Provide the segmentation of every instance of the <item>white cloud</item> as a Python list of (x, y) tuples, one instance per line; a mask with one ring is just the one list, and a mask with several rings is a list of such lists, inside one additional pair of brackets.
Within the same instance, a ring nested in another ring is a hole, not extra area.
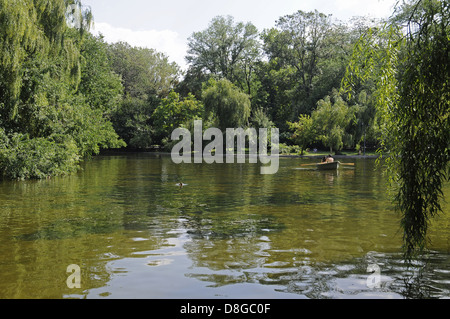
[(392, 12), (394, 6), (397, 0), (367, 0), (363, 1), (357, 0), (336, 0), (330, 4), (336, 8), (338, 12), (337, 16), (342, 16), (348, 18), (355, 16), (368, 16), (380, 18), (385, 18), (389, 17)]
[(96, 35), (100, 33), (102, 34), (107, 42), (112, 43), (123, 41), (133, 46), (150, 48), (167, 55), (170, 61), (176, 62), (181, 68), (186, 69), (186, 63), (184, 57), (187, 50), (187, 45), (177, 32), (169, 30), (164, 30), (160, 31), (156, 30), (143, 30), (137, 31), (129, 29), (114, 27), (107, 23), (96, 22), (92, 31), (92, 33)]

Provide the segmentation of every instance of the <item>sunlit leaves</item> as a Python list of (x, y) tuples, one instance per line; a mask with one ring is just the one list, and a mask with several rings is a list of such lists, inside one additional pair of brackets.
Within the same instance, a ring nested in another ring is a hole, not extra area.
[(315, 135), (314, 124), (313, 119), (308, 115), (303, 115), (302, 113), (299, 117), (297, 122), (288, 122), (289, 129), (293, 132), (291, 139), (295, 144), (299, 145), (301, 149), (301, 153), (303, 154), (303, 150), (311, 143), (314, 141), (316, 134)]
[(314, 125), (318, 139), (326, 146), (330, 148), (330, 153), (333, 149), (339, 152), (343, 146), (343, 139), (346, 127), (348, 126), (353, 116), (352, 111), (344, 100), (335, 91), (332, 97), (328, 96), (318, 102), (317, 109), (313, 111), (312, 116), (313, 125)]
[[(2, 134), (2, 147), (0, 157), (0, 174), (9, 178), (41, 178), (74, 172), (81, 158), (98, 153), (101, 148), (123, 146), (109, 121), (103, 117), (104, 106), (109, 105), (113, 96), (103, 96), (101, 101), (89, 98), (101, 94), (90, 92), (85, 87), (80, 90), (81, 71), (81, 60), (91, 62), (89, 54), (94, 54), (93, 50), (86, 50), (83, 57), (81, 53), (84, 36), (92, 21), (92, 13), (81, 5), (80, 1), (65, 0), (33, 0), (12, 1), (0, 0), (0, 95), (2, 100), (0, 110), (0, 122)], [(103, 83), (99, 76), (90, 78), (90, 88), (100, 87)], [(79, 27), (73, 28), (67, 24), (68, 15), (72, 15), (80, 22)], [(77, 12), (69, 12), (71, 8), (75, 8)], [(107, 70), (103, 73), (111, 75), (111, 71)], [(116, 81), (117, 86), (122, 85)]]
[(160, 104), (157, 107), (152, 115), (154, 126), (157, 131), (164, 136), (170, 136), (173, 130), (186, 124), (190, 119), (198, 119), (203, 116), (204, 108), (202, 103), (195, 98), (191, 93), (186, 98), (182, 99), (179, 94), (175, 92), (171, 92), (167, 98), (162, 99)]
[(228, 128), (236, 128), (245, 126), (250, 115), (251, 107), (249, 97), (230, 82), (229, 80), (223, 79), (218, 81), (210, 80), (203, 90), (202, 96), (202, 100), (205, 106), (205, 111), (209, 114), (216, 116), (218, 120), (219, 128), (224, 132)]
[(109, 48), (109, 57), (111, 60), (113, 70), (122, 77), (126, 95), (130, 95), (131, 97), (146, 100), (154, 96), (161, 98), (166, 97), (173, 88), (177, 82), (180, 74), (180, 70), (176, 63), (170, 62), (166, 55), (153, 49), (134, 47), (124, 42), (113, 43)]
[(207, 29), (203, 31), (193, 33), (188, 40), (188, 54), (185, 59), (191, 64), (191, 68), (197, 69), (208, 74), (213, 74), (227, 79), (232, 82), (239, 81), (248, 82), (251, 75), (253, 65), (258, 59), (260, 55), (258, 37), (258, 29), (251, 23), (235, 22), (231, 16), (218, 16), (213, 19)]

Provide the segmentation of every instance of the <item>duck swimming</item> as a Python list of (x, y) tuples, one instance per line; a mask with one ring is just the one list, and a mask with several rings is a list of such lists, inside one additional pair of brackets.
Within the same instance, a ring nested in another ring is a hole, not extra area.
[(176, 186), (179, 186), (181, 188), (187, 185), (188, 184), (185, 184), (181, 182), (177, 183)]

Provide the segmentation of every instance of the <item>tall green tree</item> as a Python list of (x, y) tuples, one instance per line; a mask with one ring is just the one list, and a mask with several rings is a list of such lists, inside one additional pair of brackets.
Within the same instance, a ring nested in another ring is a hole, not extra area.
[(293, 97), (296, 86), (296, 73), (294, 68), (289, 66), (283, 66), (280, 62), (278, 58), (265, 62), (258, 63), (257, 76), (260, 82), (260, 86), (258, 87), (256, 96), (251, 102), (255, 104), (255, 108), (261, 108), (268, 114), (280, 131), (286, 131), (288, 128), (286, 122), (295, 120), (293, 108)]
[(315, 81), (321, 73), (319, 65), (320, 61), (324, 58), (325, 52), (324, 47), (326, 42), (325, 40), (332, 26), (330, 17), (317, 11), (311, 12), (299, 11), (291, 15), (287, 15), (278, 19), (276, 23), (276, 27), (266, 31), (263, 35), (265, 52), (271, 60), (277, 58), (282, 67), (291, 67), (295, 69), (296, 85), (293, 97), (294, 101), (299, 101), (299, 105), (294, 105), (300, 113), (306, 113), (312, 109), (314, 105), (311, 99), (313, 95)]
[(330, 153), (332, 153), (333, 149), (338, 153), (344, 145), (343, 141), (347, 126), (349, 125), (353, 115), (347, 104), (337, 92), (335, 91), (332, 97), (328, 96), (318, 102), (316, 111), (315, 109), (311, 116), (315, 131), (316, 131), (317, 137), (324, 145), (330, 148)]
[(86, 101), (93, 109), (99, 109), (105, 114), (109, 114), (117, 108), (122, 99), (124, 89), (122, 83), (121, 77), (113, 71), (111, 63), (108, 57), (108, 45), (104, 40), (102, 36), (96, 37), (89, 33), (85, 33), (81, 46), (81, 77), (79, 87), (79, 91), (86, 97)]
[(381, 136), (380, 126), (382, 126), (380, 116), (379, 118), (375, 102), (374, 94), (367, 93), (365, 90), (362, 90), (351, 99), (347, 102), (353, 115), (354, 115), (346, 130), (347, 134), (347, 147), (356, 147), (363, 150), (364, 145), (377, 148), (379, 145), (379, 140)]
[(324, 145), (330, 148), (330, 153), (332, 153), (333, 149), (338, 153), (344, 145), (343, 141), (345, 130), (351, 119), (351, 114), (346, 102), (339, 96), (335, 95), (331, 99), (329, 95), (317, 103), (317, 109), (313, 111), (311, 116), (319, 139)]
[(152, 115), (162, 99), (166, 98), (178, 83), (180, 74), (180, 69), (177, 64), (169, 61), (167, 56), (152, 49), (134, 47), (124, 42), (118, 42), (109, 46), (109, 55), (113, 71), (121, 76), (124, 89), (124, 97), (123, 101), (111, 115), (111, 119), (118, 134), (130, 146), (134, 148), (149, 148), (155, 141), (155, 135), (158, 131), (154, 128)]
[(179, 81), (180, 69), (176, 63), (170, 62), (167, 56), (155, 50), (146, 48), (134, 47), (125, 42), (118, 42), (110, 45), (109, 52), (109, 57), (111, 60), (113, 71), (121, 76), (125, 90), (125, 95), (144, 100), (150, 100), (154, 97), (163, 98), (169, 94)]
[[(30, 1), (23, 1), (19, 3), (3, 0), (0, 3), (0, 46), (1, 54), (0, 85), (0, 93), (2, 97), (2, 105), (1, 112), (4, 126), (20, 125), (23, 130), (27, 123), (20, 123), (21, 117), (27, 119), (29, 114), (37, 111), (29, 109), (34, 105), (35, 94), (39, 87), (41, 78), (49, 74), (59, 81), (65, 83), (73, 89), (78, 85), (80, 73), (79, 51), (77, 47), (77, 42), (81, 34), (70, 33), (66, 24), (66, 12), (68, 3), (73, 5), (74, 1)], [(39, 97), (46, 93), (41, 93)]]
[(300, 115), (297, 122), (288, 122), (289, 128), (293, 133), (291, 139), (295, 144), (300, 146), (301, 152), (302, 156), (304, 151), (309, 144), (313, 142), (315, 138), (314, 123), (312, 118), (308, 115)]
[(399, 208), (403, 213), (402, 224), (405, 231), (405, 248), (408, 255), (412, 254), (416, 248), (423, 249), (426, 245), (426, 237), (430, 218), (436, 216), (441, 209), (440, 204), (441, 200), (443, 183), (450, 175), (450, 41), (450, 3), (446, 1), (417, 1), (413, 10), (417, 10), (408, 21), (408, 32), (406, 40), (407, 59), (400, 74), (400, 86), (398, 103), (393, 107), (394, 119), (397, 128), (394, 141), (399, 159), (396, 165), (399, 176), (398, 192), (396, 198)]
[[(283, 131), (289, 131), (286, 121), (295, 122), (301, 114), (311, 115), (318, 102), (326, 96), (331, 94), (333, 89), (339, 87), (351, 54), (360, 26), (356, 27), (349, 23), (343, 23), (317, 11), (308, 12), (298, 11), (293, 14), (280, 17), (273, 28), (264, 31), (261, 36), (264, 43), (263, 47), (268, 60), (259, 64), (260, 67), (257, 71), (259, 84), (257, 97), (251, 101), (258, 107), (264, 108), (271, 116), (276, 125)], [(280, 138), (287, 142), (282, 133)]]
[(213, 18), (206, 30), (198, 32), (194, 32), (188, 40), (188, 52), (186, 59), (189, 64), (191, 69), (197, 70), (203, 73), (215, 75), (219, 78), (224, 78), (239, 86), (249, 94), (251, 94), (252, 86), (252, 78), (254, 75), (254, 64), (260, 57), (260, 45), (258, 39), (258, 29), (251, 23), (235, 22), (232, 16), (218, 16)]

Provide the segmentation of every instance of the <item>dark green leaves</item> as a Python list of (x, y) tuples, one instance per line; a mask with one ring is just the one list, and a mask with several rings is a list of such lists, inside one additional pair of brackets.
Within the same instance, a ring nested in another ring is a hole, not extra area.
[(396, 198), (399, 208), (403, 214), (402, 223), (404, 230), (405, 248), (408, 256), (413, 256), (418, 247), (420, 252), (426, 245), (426, 237), (429, 220), (441, 211), (442, 188), (443, 184), (449, 177), (448, 173), (450, 157), (450, 58), (450, 7), (448, 2), (423, 1), (415, 3), (414, 13), (408, 21), (408, 32), (406, 40), (406, 49), (408, 53), (408, 57), (403, 66), (400, 83), (400, 97), (394, 118), (400, 127), (397, 146), (400, 158), (398, 168), (399, 178), (398, 193)]
[(441, 211), (442, 189), (443, 183), (449, 179), (450, 143), (450, 117), (450, 5), (446, 1), (423, 0), (405, 3), (398, 10), (390, 25), (378, 33), (378, 41), (373, 37), (374, 33), (370, 32), (363, 36), (357, 44), (343, 84), (346, 89), (354, 88), (357, 80), (363, 82), (372, 81), (376, 84), (376, 95), (378, 108), (385, 124), (382, 140), (384, 145), (391, 155), (388, 161), (391, 180), (396, 193), (395, 202), (398, 209), (401, 213), (404, 236), (405, 257), (409, 259), (422, 252), (427, 242), (427, 232), (430, 219)]

